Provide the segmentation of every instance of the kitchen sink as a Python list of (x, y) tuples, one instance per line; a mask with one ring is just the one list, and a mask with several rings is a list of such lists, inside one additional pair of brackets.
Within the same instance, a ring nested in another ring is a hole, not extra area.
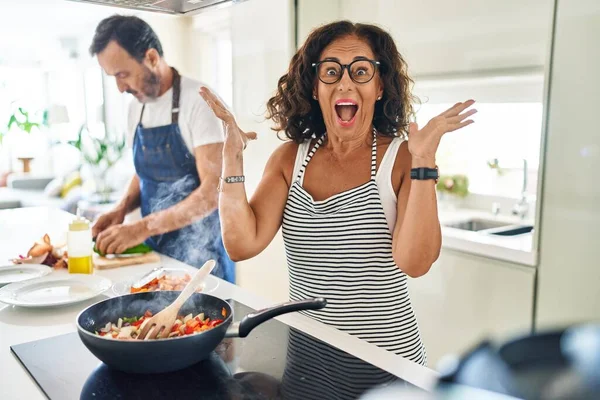
[(511, 227), (506, 229), (493, 231), (494, 232), (489, 232), (490, 234), (504, 236), (514, 236), (532, 232), (534, 227), (530, 225), (523, 225), (525, 226), (521, 226)]
[(467, 220), (454, 223), (444, 225), (453, 228), (471, 231), (480, 231), (504, 227), (511, 226), (512, 224), (501, 221), (494, 220), (490, 220), (478, 218)]

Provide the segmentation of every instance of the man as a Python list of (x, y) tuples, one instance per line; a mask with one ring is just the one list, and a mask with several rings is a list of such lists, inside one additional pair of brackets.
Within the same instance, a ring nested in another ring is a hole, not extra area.
[[(107, 254), (118, 254), (144, 241), (155, 250), (198, 268), (211, 258), (218, 262), (212, 273), (233, 283), (235, 279), (234, 264), (227, 255), (222, 242), (218, 211), (218, 185), (221, 169), (224, 134), (222, 125), (198, 93), (202, 83), (182, 76), (165, 61), (161, 44), (156, 34), (146, 22), (136, 17), (115, 15), (101, 21), (96, 30), (90, 50), (106, 74), (114, 76), (119, 90), (133, 95), (128, 116), (128, 139), (132, 147), (136, 173), (120, 203), (111, 211), (101, 216), (92, 228), (98, 250)], [(141, 206), (142, 220), (131, 223), (123, 223), (126, 215)]]

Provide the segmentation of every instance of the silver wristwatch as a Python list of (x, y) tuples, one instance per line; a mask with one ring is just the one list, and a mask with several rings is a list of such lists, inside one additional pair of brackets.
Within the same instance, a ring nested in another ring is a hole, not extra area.
[(245, 176), (241, 175), (243, 176), (229, 176), (224, 178), (220, 177), (218, 188), (218, 191), (221, 192), (223, 191), (223, 187), (224, 183), (241, 183), (245, 182)]

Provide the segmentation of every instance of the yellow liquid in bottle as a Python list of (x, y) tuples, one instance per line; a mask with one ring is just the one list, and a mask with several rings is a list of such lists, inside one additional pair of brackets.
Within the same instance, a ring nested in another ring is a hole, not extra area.
[(92, 256), (76, 257), (68, 257), (68, 269), (69, 273), (78, 274), (93, 274), (93, 269)]

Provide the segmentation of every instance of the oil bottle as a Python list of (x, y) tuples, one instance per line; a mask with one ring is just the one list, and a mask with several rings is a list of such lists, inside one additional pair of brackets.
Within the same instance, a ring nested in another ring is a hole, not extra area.
[(91, 227), (90, 226), (90, 222), (78, 213), (77, 217), (70, 223), (69, 227), (67, 244), (68, 248), (68, 269), (69, 273), (80, 274), (93, 274), (93, 265), (92, 254), (93, 248)]

